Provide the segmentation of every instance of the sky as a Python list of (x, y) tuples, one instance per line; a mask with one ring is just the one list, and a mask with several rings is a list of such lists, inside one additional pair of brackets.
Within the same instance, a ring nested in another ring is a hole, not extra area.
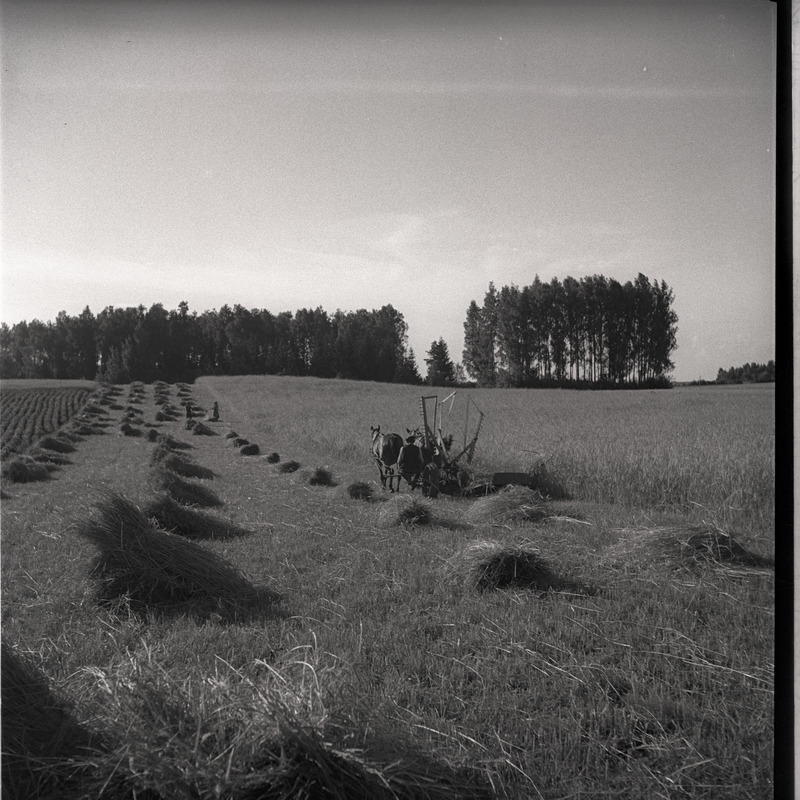
[(491, 280), (497, 287), (598, 274), (626, 283), (640, 272), (673, 288), (678, 325), (674, 380), (714, 379), (718, 370), (775, 357), (775, 117), (776, 4), (765, 0), (568, 0), (521, 3), (362, 3), (128, 2), (5, 2), (0, 3), (0, 321), (54, 320), (58, 313), (162, 303), (169, 310), (185, 299), (194, 312), (235, 304), (277, 312), (322, 306), (328, 313), (392, 305), (403, 314), (421, 372), (432, 341), (444, 337), (453, 361), (461, 361), (464, 319), (471, 299), (481, 304)]

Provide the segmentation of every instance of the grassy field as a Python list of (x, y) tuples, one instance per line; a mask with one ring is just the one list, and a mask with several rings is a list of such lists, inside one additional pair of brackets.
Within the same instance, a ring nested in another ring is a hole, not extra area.
[[(402, 432), (419, 424), (419, 388), (277, 377), (202, 378), (190, 390), (192, 401), (208, 409), (218, 401), (221, 420), (205, 423), (216, 435), (194, 435), (180, 419), (155, 423), (157, 392), (145, 386), (135, 435), (117, 435), (123, 411), (104, 407), (104, 434), (84, 437), (66, 465), (41, 484), (3, 484), (3, 639), (29, 668), (39, 670), (75, 722), (101, 742), (102, 758), (61, 754), (64, 775), (92, 761), (58, 796), (124, 797), (150, 790), (155, 797), (292, 797), (296, 793), (247, 794), (268, 772), (264, 756), (283, 741), (283, 753), (302, 752), (335, 798), (357, 795), (331, 786), (342, 773), (361, 782), (363, 796), (437, 797), (585, 798), (622, 797), (760, 798), (772, 796), (773, 631), (774, 575), (767, 561), (737, 562), (720, 553), (705, 562), (687, 544), (693, 532), (723, 529), (754, 556), (774, 556), (774, 390), (771, 386), (695, 387), (664, 392), (470, 391), (485, 417), (472, 470), (477, 480), (496, 471), (543, 468), (563, 499), (483, 512), (481, 500), (425, 499), (426, 522), (401, 523), (410, 498), (382, 496), (369, 452), (369, 425)], [(144, 509), (160, 491), (153, 483), (151, 429), (192, 445), (186, 457), (214, 472), (213, 479), (191, 479), (213, 490), (223, 505), (203, 512), (240, 533), (192, 543), (283, 602), (232, 621), (223, 614), (168, 614), (121, 604), (97, 607), (96, 581), (88, 573), (98, 547), (80, 534), (110, 489)], [(532, 552), (562, 583), (550, 592), (522, 586), (478, 592), (470, 567), (491, 542), (504, 551)], [(464, 392), (458, 392), (445, 427), (462, 439)], [(261, 455), (244, 457), (225, 435), (231, 431), (259, 446)], [(355, 482), (370, 483), (376, 491), (372, 501), (353, 500), (346, 489)], [(312, 485), (309, 480), (317, 468), (328, 470), (337, 486)], [(293, 474), (280, 471), (289, 459), (301, 464)]]

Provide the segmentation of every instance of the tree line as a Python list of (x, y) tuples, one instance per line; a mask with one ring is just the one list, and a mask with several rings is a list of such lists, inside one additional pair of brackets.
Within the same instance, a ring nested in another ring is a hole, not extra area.
[(502, 287), (499, 292), (491, 282), (481, 307), (473, 300), (466, 312), (463, 366), (476, 379), (478, 386), (529, 387), (539, 386), (616, 388), (671, 386), (668, 376), (674, 365), (670, 357), (676, 347), (677, 317), (672, 308), (674, 294), (664, 281), (652, 281), (640, 272), (635, 280), (624, 283), (599, 275), (542, 282), (537, 275), (531, 285), (520, 288), (514, 285)]
[(103, 380), (114, 383), (167, 381), (190, 381), (201, 374), (270, 374), (302, 375), (404, 383), (421, 383), (413, 351), (408, 345), (407, 326), (402, 314), (389, 304), (377, 310), (338, 311), (331, 316), (321, 308), (274, 314), (269, 311), (224, 305), (218, 310), (190, 313), (187, 302), (181, 302), (176, 310), (166, 310), (162, 304), (123, 308), (107, 307), (95, 316), (88, 306), (76, 317), (61, 311), (54, 322), (24, 321), (11, 326), (0, 324), (0, 378), (41, 378)]
[(735, 368), (731, 366), (727, 371), (720, 367), (715, 382), (718, 384), (734, 384), (775, 382), (776, 378), (775, 361), (771, 359), (767, 364), (747, 363), (740, 367)]

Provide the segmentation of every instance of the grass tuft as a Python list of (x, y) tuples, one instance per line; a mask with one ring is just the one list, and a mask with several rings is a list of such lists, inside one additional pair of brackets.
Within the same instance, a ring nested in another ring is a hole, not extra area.
[(250, 443), (241, 447), (240, 450), (241, 455), (246, 456), (252, 456), (259, 455), (260, 449), (258, 445)]

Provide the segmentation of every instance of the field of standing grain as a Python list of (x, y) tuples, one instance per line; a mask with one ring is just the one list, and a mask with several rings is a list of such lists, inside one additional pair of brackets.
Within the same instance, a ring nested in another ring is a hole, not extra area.
[[(751, 798), (769, 796), (772, 783), (773, 636), (774, 388), (770, 386), (697, 387), (659, 392), (469, 391), (486, 415), (471, 470), (477, 480), (494, 472), (545, 469), (561, 499), (505, 497), (503, 507), (478, 500), (415, 497), (427, 513), (410, 517), (408, 486), (395, 498), (381, 492), (369, 453), (369, 425), (401, 433), (419, 423), (419, 395), (434, 391), (380, 384), (253, 376), (201, 379), (190, 387), (122, 386), (94, 420), (104, 433), (83, 437), (65, 465), (40, 484), (3, 483), (3, 641), (50, 688), (49, 700), (91, 739), (93, 749), (38, 753), (46, 772), (29, 775), (65, 797), (103, 796), (214, 797), (294, 796), (291, 787), (324, 786), (331, 796), (564, 798), (631, 797)], [(104, 539), (84, 532), (113, 492), (135, 509), (113, 518), (120, 525), (147, 508), (141, 541), (160, 532), (145, 521), (166, 490), (154, 478), (158, 433), (186, 444), (184, 459), (213, 473), (213, 477), (183, 479), (213, 491), (222, 505), (194, 510), (235, 535), (216, 535), (183, 544), (165, 539), (186, 564), (168, 564), (186, 591), (188, 563), (227, 564), (243, 582), (280, 603), (250, 606), (247, 615), (222, 603), (208, 607), (211, 579), (180, 604), (139, 602), (129, 583), (127, 598), (98, 604), (98, 589), (113, 586), (89, 573)], [(221, 419), (201, 421), (212, 435), (187, 430), (182, 399), (209, 411), (216, 400)], [(463, 391), (446, 420), (457, 442), (462, 435)], [(491, 572), (483, 558), (504, 553), (513, 570)], [(373, 487), (372, 500), (353, 499), (347, 489), (357, 482)], [(711, 534), (731, 534), (731, 547), (706, 548)], [(259, 455), (244, 456), (235, 439), (258, 445)], [(310, 482), (317, 469), (327, 472), (336, 486)]]

